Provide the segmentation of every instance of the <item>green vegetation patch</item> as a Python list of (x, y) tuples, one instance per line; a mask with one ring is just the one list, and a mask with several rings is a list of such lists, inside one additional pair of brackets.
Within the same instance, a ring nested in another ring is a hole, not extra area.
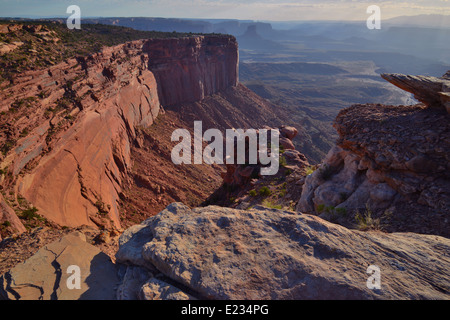
[[(63, 21), (34, 20), (28, 21), (10, 21), (0, 20), (0, 24), (9, 24), (22, 25), (23, 28), (0, 35), (0, 41), (9, 44), (16, 43), (19, 45), (15, 49), (2, 55), (0, 61), (0, 82), (7, 80), (11, 81), (14, 77), (24, 71), (42, 69), (72, 58), (76, 58), (82, 56), (86, 56), (99, 51), (104, 47), (108, 47), (135, 40), (155, 38), (160, 39), (185, 37), (193, 34), (187, 33), (182, 33), (147, 31), (140, 31), (125, 27), (96, 24), (83, 24), (80, 30), (75, 29), (69, 30)], [(35, 26), (40, 25), (43, 27), (37, 32), (28, 26)]]

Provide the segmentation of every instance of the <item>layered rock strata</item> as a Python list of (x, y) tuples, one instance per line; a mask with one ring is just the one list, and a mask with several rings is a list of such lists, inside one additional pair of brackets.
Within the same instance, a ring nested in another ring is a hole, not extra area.
[(162, 105), (169, 106), (181, 103), (199, 101), (210, 95), (226, 89), (226, 88), (238, 85), (238, 45), (236, 39), (230, 36), (197, 36), (175, 39), (148, 39), (143, 46), (143, 52), (148, 53), (151, 58), (149, 62), (149, 67), (157, 80), (159, 97)]
[(149, 39), (136, 41), (105, 49), (88, 57), (69, 60), (45, 70), (31, 71), (15, 79), (11, 87), (3, 90), (1, 111), (10, 118), (10, 122), (0, 135), (4, 155), (0, 168), (8, 174), (1, 176), (4, 187), (25, 198), (46, 218), (62, 226), (94, 225), (120, 228), (118, 201), (122, 190), (122, 184), (132, 164), (130, 158), (130, 147), (135, 141), (138, 128), (150, 126), (161, 111), (161, 100), (166, 104), (199, 99), (237, 83), (237, 45), (233, 37), (221, 36), (196, 36), (191, 38), (156, 40)]
[(302, 195), (297, 207), (298, 212), (319, 213), (325, 208), (340, 209), (341, 212), (349, 214), (358, 210), (362, 213), (368, 210), (384, 213), (403, 225), (400, 230), (448, 235), (449, 226), (450, 187), (450, 123), (447, 114), (422, 105), (410, 106), (356, 105), (339, 112), (334, 125), (339, 134), (337, 145), (331, 150), (319, 169), (307, 177), (303, 189)]
[(16, 101), (22, 97), (32, 97), (44, 92), (42, 100), (35, 99), (32, 106), (33, 112), (19, 119), (15, 125), (17, 131), (27, 128), (28, 134), (18, 139), (15, 146), (2, 162), (2, 167), (7, 167), (17, 179), (15, 189), (37, 208), (40, 214), (62, 226), (73, 226), (85, 224), (93, 224), (93, 219), (100, 214), (108, 217), (116, 227), (120, 226), (117, 202), (121, 188), (121, 181), (131, 165), (129, 152), (131, 143), (136, 136), (135, 127), (151, 125), (161, 110), (157, 94), (157, 85), (154, 77), (147, 67), (148, 56), (141, 52), (142, 42), (133, 42), (127, 44), (107, 49), (86, 58), (73, 59), (44, 71), (28, 73), (24, 78), (14, 80), (18, 83), (9, 90), (15, 97)]

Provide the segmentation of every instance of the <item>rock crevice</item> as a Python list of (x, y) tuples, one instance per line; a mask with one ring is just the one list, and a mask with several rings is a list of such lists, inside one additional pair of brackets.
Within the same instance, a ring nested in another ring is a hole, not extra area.
[[(142, 299), (170, 299), (161, 292), (176, 292), (175, 299), (293, 299), (447, 299), (449, 292), (449, 276), (445, 266), (450, 262), (446, 253), (450, 244), (446, 238), (413, 234), (388, 234), (353, 231), (313, 216), (297, 214), (287, 211), (257, 207), (247, 210), (242, 210), (213, 206), (191, 209), (180, 203), (174, 203), (157, 215), (126, 231), (123, 235), (116, 262), (126, 264), (129, 272), (147, 273), (148, 279), (132, 286), (128, 279), (123, 278), (122, 287), (134, 291), (133, 295)], [(380, 290), (372, 290), (367, 287), (367, 268), (372, 265), (378, 266), (382, 273), (382, 285)], [(158, 279), (170, 278), (162, 286)], [(118, 299), (127, 297), (119, 294)], [(142, 266), (148, 264), (151, 269)]]

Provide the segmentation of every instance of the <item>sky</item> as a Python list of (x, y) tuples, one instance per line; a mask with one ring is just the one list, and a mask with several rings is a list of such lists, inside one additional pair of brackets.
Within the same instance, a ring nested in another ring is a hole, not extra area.
[(450, 15), (450, 0), (411, 0), (407, 1), (361, 0), (245, 0), (126, 0), (0, 0), (0, 17), (68, 17), (66, 10), (69, 5), (79, 5), (82, 17), (153, 17), (176, 18), (229, 19), (270, 21), (325, 20), (365, 20), (371, 15), (366, 12), (369, 5), (378, 5), (381, 10), (382, 18), (387, 19), (398, 16), (409, 16), (423, 14), (443, 14)]

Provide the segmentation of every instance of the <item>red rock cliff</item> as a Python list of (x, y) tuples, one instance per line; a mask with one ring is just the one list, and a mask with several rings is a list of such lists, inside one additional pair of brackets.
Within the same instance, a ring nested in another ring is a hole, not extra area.
[(159, 97), (162, 105), (167, 106), (179, 103), (200, 101), (207, 96), (225, 89), (231, 86), (236, 86), (238, 82), (238, 45), (235, 38), (231, 36), (197, 36), (175, 39), (151, 39), (146, 41), (142, 51), (150, 56), (149, 67), (157, 80)]
[(9, 173), (0, 177), (3, 187), (14, 191), (15, 196), (23, 196), (46, 218), (63, 226), (111, 224), (120, 229), (118, 201), (125, 180), (131, 166), (130, 145), (136, 140), (136, 128), (150, 126), (160, 112), (160, 106), (181, 102), (201, 100), (208, 95), (237, 84), (237, 43), (233, 37), (219, 36), (196, 36), (191, 38), (156, 40), (140, 40), (109, 48), (85, 58), (70, 60), (45, 70), (28, 72), (16, 79), (11, 87), (0, 93), (3, 102), (0, 108), (8, 119), (8, 128), (0, 133), (0, 139), (13, 146), (0, 157), (0, 169)]
[(9, 169), (17, 178), (15, 190), (39, 209), (40, 214), (63, 226), (75, 226), (97, 222), (107, 216), (118, 228), (120, 224), (117, 202), (121, 188), (121, 182), (130, 164), (130, 145), (135, 137), (135, 126), (147, 126), (152, 124), (160, 109), (155, 80), (152, 73), (147, 69), (147, 56), (141, 52), (142, 43), (134, 42), (108, 49), (84, 59), (72, 60), (44, 71), (27, 74), (26, 78), (10, 89), (14, 95), (18, 92), (27, 97), (32, 97), (41, 92), (46, 92), (47, 97), (32, 104), (33, 112), (19, 119), (15, 127), (33, 128), (27, 136), (18, 140), (15, 149), (10, 152), (2, 164), (9, 163)]

